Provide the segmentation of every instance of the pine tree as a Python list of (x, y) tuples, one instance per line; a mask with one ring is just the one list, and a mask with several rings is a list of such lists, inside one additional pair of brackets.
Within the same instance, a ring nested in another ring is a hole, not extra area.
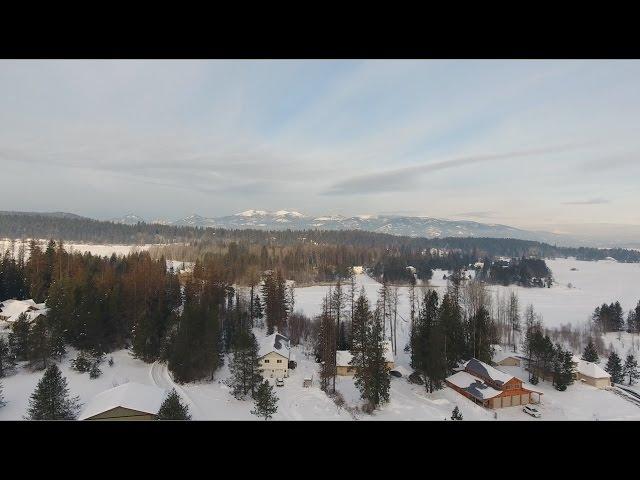
[(175, 388), (173, 388), (167, 397), (163, 402), (158, 412), (156, 419), (159, 420), (191, 420), (191, 416), (189, 413), (188, 405), (183, 404)]
[(336, 364), (336, 330), (335, 323), (330, 313), (330, 300), (328, 296), (323, 299), (322, 312), (319, 319), (320, 325), (318, 339), (318, 349), (320, 364), (320, 386), (322, 390), (326, 392), (335, 392), (335, 381), (337, 365)]
[(57, 364), (51, 364), (45, 371), (35, 390), (31, 396), (26, 418), (32, 420), (74, 420), (80, 407), (78, 397), (70, 398), (66, 378), (62, 376)]
[(639, 377), (640, 379), (640, 371), (638, 368), (638, 363), (633, 354), (629, 353), (626, 358), (623, 368), (623, 377), (628, 379), (628, 385), (632, 386)]
[(266, 379), (259, 386), (255, 394), (254, 399), (255, 403), (254, 408), (251, 413), (259, 417), (264, 417), (265, 421), (269, 419), (277, 412), (277, 406), (278, 398), (273, 391), (273, 388)]
[(80, 373), (88, 372), (91, 368), (92, 364), (88, 357), (88, 355), (85, 351), (81, 350), (77, 354), (76, 358), (71, 361), (71, 368), (75, 370)]
[(258, 344), (254, 334), (246, 328), (243, 328), (236, 340), (234, 347), (233, 356), (229, 366), (230, 371), (232, 375), (232, 393), (236, 399), (244, 399), (249, 392), (253, 397), (258, 386), (262, 379), (260, 371), (260, 366), (258, 356)]
[(18, 361), (28, 359), (29, 355), (29, 339), (30, 327), (26, 316), (23, 312), (11, 326), (11, 332), (8, 337), (11, 353)]
[(28, 347), (29, 349), (28, 356), (31, 366), (39, 370), (43, 369), (47, 367), (47, 360), (49, 359), (51, 350), (49, 337), (45, 323), (46, 320), (42, 317), (39, 317), (34, 323), (29, 331), (28, 340)]
[(0, 407), (2, 407), (6, 405), (6, 402), (4, 401), (3, 390), (3, 386), (1, 381), (0, 384)]
[(452, 420), (463, 420), (463, 417), (459, 409), (456, 405), (452, 412), (451, 419)]
[(623, 379), (623, 369), (620, 357), (619, 357), (615, 351), (609, 355), (607, 363), (605, 367), (605, 371), (611, 375), (611, 381), (614, 383), (622, 383)]
[(361, 394), (361, 398), (367, 401), (370, 407), (374, 409), (381, 404), (389, 401), (389, 393), (390, 385), (389, 370), (385, 361), (385, 341), (381, 309), (376, 308), (372, 321), (368, 322), (365, 329), (364, 344), (361, 351), (356, 352), (357, 357), (351, 362), (355, 365), (363, 365), (355, 371), (354, 382)]
[(4, 377), (7, 373), (7, 372), (12, 370), (15, 365), (15, 362), (9, 348), (9, 346), (2, 336), (0, 339), (0, 378)]
[(599, 363), (599, 357), (595, 346), (591, 337), (589, 337), (588, 343), (584, 350), (583, 354), (581, 358), (586, 361), (595, 363)]
[(92, 379), (98, 378), (102, 373), (101, 369), (99, 367), (99, 362), (94, 362), (89, 370), (89, 377)]

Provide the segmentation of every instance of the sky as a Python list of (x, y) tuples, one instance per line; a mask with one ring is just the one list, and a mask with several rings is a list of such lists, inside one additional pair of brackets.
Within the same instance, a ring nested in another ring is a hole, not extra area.
[(182, 218), (192, 214), (223, 216), (249, 209), (296, 210), (309, 215), (389, 214), (464, 219), (529, 228), (559, 229), (573, 224), (640, 224), (640, 61), (449, 60), (229, 61), (45, 60), (16, 61), (0, 60), (0, 210), (63, 211), (104, 219), (135, 213), (149, 220)]

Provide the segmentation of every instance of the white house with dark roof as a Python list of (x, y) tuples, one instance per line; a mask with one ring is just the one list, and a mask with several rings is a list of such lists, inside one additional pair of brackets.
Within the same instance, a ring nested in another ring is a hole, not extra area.
[(289, 376), (289, 360), (291, 359), (290, 346), (290, 342), (288, 338), (277, 332), (267, 336), (260, 342), (258, 354), (261, 373), (264, 378), (284, 378)]

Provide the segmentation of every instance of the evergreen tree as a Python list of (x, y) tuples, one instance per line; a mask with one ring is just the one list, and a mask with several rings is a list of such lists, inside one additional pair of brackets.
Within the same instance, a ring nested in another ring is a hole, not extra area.
[(459, 409), (456, 405), (452, 412), (451, 419), (452, 420), (463, 420), (463, 417)]
[(29, 350), (28, 354), (28, 358), (32, 367), (39, 370), (43, 369), (47, 367), (47, 360), (49, 359), (51, 351), (50, 341), (46, 326), (45, 324), (46, 320), (44, 317), (39, 317), (33, 324), (28, 335), (28, 346)]
[(92, 368), (92, 363), (88, 357), (88, 355), (85, 351), (81, 350), (77, 354), (76, 358), (71, 361), (71, 368), (75, 370), (80, 373), (88, 372)]
[(255, 416), (262, 417), (266, 420), (270, 419), (277, 411), (277, 406), (278, 398), (273, 391), (273, 388), (266, 379), (259, 386), (254, 396), (254, 410), (250, 411)]
[(607, 363), (605, 367), (605, 371), (611, 375), (611, 381), (614, 383), (622, 383), (623, 379), (623, 367), (620, 358), (614, 350), (609, 356)]
[(514, 354), (517, 350), (517, 337), (520, 331), (520, 324), (519, 301), (517, 294), (515, 292), (511, 292), (509, 299), (508, 308), (508, 314), (510, 326), (509, 332), (510, 338), (510, 343), (512, 347)]
[(639, 377), (640, 379), (640, 372), (637, 361), (633, 355), (634, 354), (629, 353), (626, 358), (623, 368), (623, 377), (628, 379), (628, 385), (632, 386)]
[(191, 420), (191, 416), (189, 413), (189, 409), (187, 405), (183, 404), (175, 388), (173, 388), (167, 397), (163, 402), (158, 412), (156, 419), (159, 420)]
[(574, 379), (574, 365), (571, 351), (564, 351), (559, 344), (556, 347), (554, 363), (554, 379), (553, 383), (557, 391), (565, 391), (567, 387), (573, 383)]
[(595, 363), (599, 363), (599, 357), (595, 346), (591, 337), (589, 337), (588, 343), (584, 350), (583, 354), (581, 358), (586, 361)]
[(370, 406), (374, 409), (381, 404), (389, 401), (389, 394), (390, 384), (389, 371), (385, 361), (385, 340), (383, 330), (382, 312), (377, 307), (372, 320), (368, 322), (365, 328), (364, 343), (361, 350), (356, 352), (356, 356), (352, 361), (352, 365), (359, 365), (354, 376), (354, 382), (361, 394), (361, 398), (367, 401)]
[(89, 370), (89, 377), (92, 379), (98, 378), (102, 373), (101, 369), (99, 368), (99, 364), (98, 362), (94, 362)]
[(15, 365), (15, 362), (9, 348), (9, 346), (2, 336), (0, 338), (0, 378), (4, 377), (7, 373), (12, 370)]
[(25, 314), (23, 312), (11, 326), (11, 332), (8, 337), (9, 345), (12, 355), (19, 361), (28, 359), (30, 350), (29, 345), (29, 340), (30, 326)]
[(0, 407), (2, 407), (6, 405), (6, 402), (4, 401), (3, 390), (3, 386), (1, 381), (0, 384)]
[(229, 368), (232, 375), (232, 393), (236, 399), (244, 399), (248, 392), (253, 397), (258, 386), (262, 379), (259, 366), (258, 351), (258, 343), (253, 333), (247, 328), (243, 328), (237, 338), (234, 346), (233, 357), (229, 365)]
[(62, 376), (57, 364), (51, 364), (45, 371), (35, 390), (31, 396), (26, 418), (32, 420), (74, 420), (80, 407), (78, 397), (70, 398), (66, 378)]
[(473, 345), (472, 356), (483, 362), (490, 364), (492, 357), (491, 320), (488, 310), (482, 305), (471, 318), (470, 324), (475, 334), (470, 336)]
[(337, 367), (336, 362), (336, 330), (335, 323), (330, 313), (330, 302), (329, 297), (325, 297), (323, 301), (322, 310), (319, 320), (318, 349), (320, 364), (320, 388), (326, 392), (335, 392), (335, 380)]

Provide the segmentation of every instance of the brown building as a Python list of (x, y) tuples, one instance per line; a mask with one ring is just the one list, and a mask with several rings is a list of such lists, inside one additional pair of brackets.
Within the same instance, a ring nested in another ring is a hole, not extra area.
[(153, 386), (129, 382), (102, 392), (94, 397), (87, 405), (79, 417), (79, 420), (125, 420), (129, 421), (144, 420), (154, 420), (166, 395), (163, 389)]
[(533, 403), (539, 403), (542, 393), (524, 388), (520, 379), (473, 358), (465, 363), (462, 370), (447, 378), (445, 382), (448, 386), (469, 399), (487, 408), (498, 408), (522, 405)]

